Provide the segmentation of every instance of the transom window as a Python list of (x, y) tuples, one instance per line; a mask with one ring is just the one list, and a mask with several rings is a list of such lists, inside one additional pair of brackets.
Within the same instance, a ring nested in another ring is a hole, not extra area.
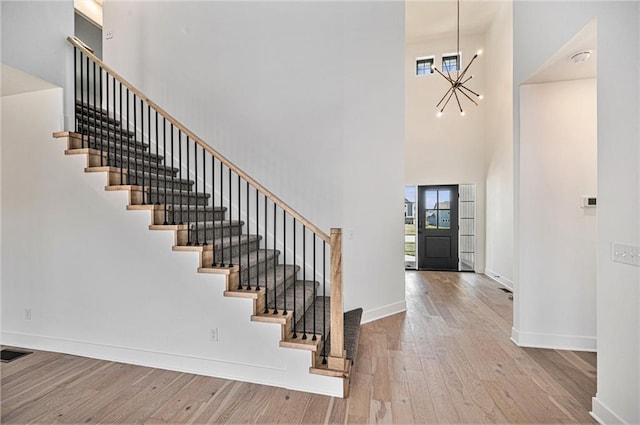
[(451, 72), (455, 71), (460, 70), (460, 55), (452, 54), (448, 55), (442, 55), (442, 72)]
[(435, 57), (431, 56), (430, 57), (416, 58), (416, 75), (426, 75), (433, 73), (432, 65), (433, 67)]

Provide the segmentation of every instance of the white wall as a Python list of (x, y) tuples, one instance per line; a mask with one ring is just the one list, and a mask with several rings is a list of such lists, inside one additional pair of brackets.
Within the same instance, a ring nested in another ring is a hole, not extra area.
[(581, 196), (596, 196), (597, 177), (596, 168), (596, 81), (592, 79), (520, 86), (520, 250), (519, 297), (527, 302), (520, 304), (520, 322), (515, 339), (520, 346), (527, 346), (596, 351), (596, 209), (581, 208)]
[[(454, 97), (445, 110), (443, 116), (438, 118), (436, 106), (450, 84), (438, 74), (415, 76), (415, 58), (436, 55), (436, 65), (440, 68), (442, 55), (456, 51), (456, 38), (439, 39), (408, 43), (406, 47), (405, 68), (406, 135), (405, 162), (405, 185), (476, 184), (476, 258), (475, 271), (484, 272), (485, 172), (484, 156), (485, 144), (485, 118), (488, 113), (483, 100), (478, 108), (466, 99), (460, 99), (466, 114), (461, 118)], [(491, 96), (485, 89), (486, 58), (482, 55), (475, 60), (469, 72), (474, 78), (466, 85), (473, 90), (485, 96)], [(479, 49), (486, 50), (484, 35), (460, 36), (463, 68)]]
[(65, 92), (65, 122), (69, 129), (73, 121), (73, 97), (72, 93), (73, 83), (73, 49), (65, 39), (74, 33), (74, 8), (72, 0), (54, 1), (0, 1), (1, 17), (1, 55), (1, 62), (28, 73), (61, 87), (68, 88)]
[[(2, 286), (2, 344), (54, 351), (286, 387), (334, 395), (343, 393), (340, 380), (309, 374), (310, 354), (303, 350), (279, 348), (280, 328), (274, 325), (251, 322), (252, 300), (223, 298), (224, 280), (222, 276), (197, 274), (197, 253), (172, 253), (173, 236), (170, 232), (149, 232), (150, 215), (145, 211), (125, 211), (126, 193), (104, 192), (106, 177), (101, 174), (84, 174), (86, 162), (83, 156), (64, 156), (65, 142), (51, 138), (52, 131), (60, 130), (62, 98), (61, 88), (2, 97), (2, 162), (1, 166), (2, 238), (1, 278)], [(218, 329), (219, 342), (210, 342), (211, 329)], [(31, 319), (25, 320), (25, 309), (30, 309)]]
[(364, 307), (366, 321), (405, 309), (402, 247), (403, 127), (403, 76), (404, 8), (402, 3), (244, 2), (111, 2), (104, 5), (104, 30), (113, 32), (113, 39), (104, 41), (104, 60), (189, 128), (321, 228), (344, 227), (344, 249), (345, 308)]
[(485, 36), (485, 51), (486, 75), (485, 82), (486, 94), (483, 106), (490, 112), (485, 113), (486, 218), (486, 260), (485, 273), (511, 288), (513, 288), (513, 121), (512, 85), (513, 79), (513, 2), (501, 2), (490, 27)]
[[(640, 384), (639, 380), (640, 336), (639, 328), (640, 274), (636, 267), (611, 262), (611, 246), (614, 241), (640, 245), (640, 192), (638, 171), (640, 167), (640, 138), (638, 112), (639, 24), (638, 2), (533, 2), (519, 1), (514, 3), (514, 84), (516, 88), (568, 40), (595, 17), (598, 21), (597, 155), (598, 185), (596, 282), (598, 354), (598, 389), (593, 404), (593, 414), (604, 423), (640, 423)], [(514, 154), (519, 157), (520, 133), (520, 92), (514, 89)], [(518, 296), (520, 267), (516, 266), (515, 274), (516, 294), (514, 309), (514, 329), (518, 329), (520, 319), (518, 311), (524, 309), (529, 301)], [(516, 228), (519, 228), (519, 168), (515, 164), (515, 206)], [(520, 235), (516, 233), (516, 256), (519, 250)], [(619, 66), (619, 58), (625, 58), (625, 66)]]

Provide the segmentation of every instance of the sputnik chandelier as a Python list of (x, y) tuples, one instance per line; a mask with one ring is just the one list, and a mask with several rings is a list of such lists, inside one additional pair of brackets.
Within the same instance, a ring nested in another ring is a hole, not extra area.
[(460, 70), (461, 66), (460, 37), (460, 0), (457, 0), (457, 41), (455, 79), (452, 75), (450, 69), (452, 67), (443, 64), (446, 75), (433, 64), (432, 69), (446, 79), (450, 86), (436, 106), (439, 109), (437, 113), (438, 117), (442, 116), (444, 110), (454, 96), (455, 97), (461, 116), (465, 116), (465, 112), (460, 101), (463, 95), (475, 105), (478, 106), (478, 102), (471, 96), (481, 100), (483, 96), (468, 88), (465, 84), (473, 78), (473, 75), (466, 77), (467, 72), (475, 60), (483, 51), (478, 51), (467, 65), (461, 73)]

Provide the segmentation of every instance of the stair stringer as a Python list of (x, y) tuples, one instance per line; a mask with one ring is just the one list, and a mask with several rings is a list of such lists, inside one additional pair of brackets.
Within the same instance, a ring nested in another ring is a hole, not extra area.
[[(77, 341), (72, 351), (62, 343), (58, 351), (159, 368), (182, 371), (283, 387), (339, 397), (343, 396), (343, 380), (309, 373), (309, 350), (292, 350), (281, 344), (283, 339), (283, 325), (266, 324), (261, 320), (247, 320), (260, 316), (257, 299), (237, 296), (241, 291), (233, 289), (234, 269), (221, 269), (215, 273), (195, 273), (188, 271), (202, 266), (202, 259), (196, 248), (191, 255), (178, 255), (165, 248), (175, 245), (177, 232), (172, 228), (173, 232), (147, 232), (153, 235), (147, 245), (157, 252), (159, 245), (173, 256), (180, 265), (175, 266), (182, 270), (186, 281), (197, 282), (208, 287), (206, 294), (221, 300), (216, 305), (231, 317), (216, 316), (214, 326), (228, 320), (240, 325), (238, 334), (230, 335), (221, 330), (220, 337), (239, 342), (243, 350), (235, 360), (217, 358), (216, 348), (222, 345), (222, 341), (216, 344), (198, 342), (198, 353), (189, 353), (188, 344), (178, 349), (164, 350), (120, 342), (101, 343), (98, 335), (96, 343)], [(149, 211), (147, 225), (154, 222), (154, 206), (142, 206), (138, 195), (140, 188), (136, 186), (120, 185), (119, 168), (111, 167), (95, 168), (95, 152), (67, 149), (66, 153), (77, 157), (74, 166), (82, 165), (81, 155), (85, 155), (86, 177), (91, 181), (90, 185), (97, 191), (106, 189), (111, 199), (108, 204), (126, 205), (127, 209), (137, 211), (126, 215), (139, 216), (134, 221), (145, 220), (143, 210)], [(269, 361), (254, 361), (243, 358), (245, 352), (270, 356)], [(59, 133), (56, 137), (66, 139), (69, 143), (69, 133)], [(195, 294), (193, 301), (195, 309), (202, 297)], [(90, 229), (83, 229), (89, 242), (92, 238)], [(141, 260), (141, 274), (149, 264)], [(88, 196), (78, 190), (71, 190), (79, 196)], [(109, 243), (103, 239), (94, 241), (98, 244)], [(123, 273), (131, 272), (128, 264)], [(104, 350), (96, 348), (101, 345), (109, 348)], [(178, 339), (174, 336), (168, 339), (173, 342)], [(312, 365), (315, 351), (311, 351)], [(115, 231), (114, 240), (120, 241)], [(119, 198), (114, 204), (113, 197)], [(109, 264), (117, 268), (119, 264)], [(101, 258), (108, 263), (109, 259)]]

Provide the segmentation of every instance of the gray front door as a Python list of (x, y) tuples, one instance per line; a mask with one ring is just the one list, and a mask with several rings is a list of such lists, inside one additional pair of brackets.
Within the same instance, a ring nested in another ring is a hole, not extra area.
[(418, 186), (418, 268), (422, 270), (445, 270), (458, 271), (458, 185), (440, 185), (438, 186)]

